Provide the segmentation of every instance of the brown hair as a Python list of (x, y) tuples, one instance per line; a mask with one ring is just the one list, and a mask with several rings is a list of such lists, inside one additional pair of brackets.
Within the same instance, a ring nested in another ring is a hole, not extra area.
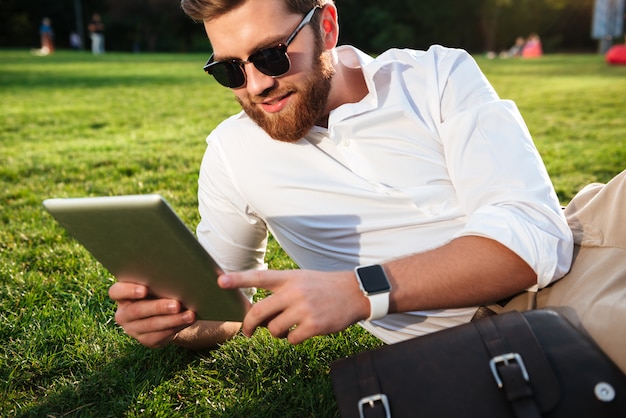
[[(181, 0), (181, 6), (184, 12), (194, 20), (201, 21), (210, 20), (218, 17), (242, 5), (246, 0)], [(284, 0), (288, 11), (298, 14), (305, 14), (313, 7), (317, 5), (321, 7), (327, 4), (332, 4), (334, 0)], [(313, 24), (317, 22), (316, 15), (312, 20)]]

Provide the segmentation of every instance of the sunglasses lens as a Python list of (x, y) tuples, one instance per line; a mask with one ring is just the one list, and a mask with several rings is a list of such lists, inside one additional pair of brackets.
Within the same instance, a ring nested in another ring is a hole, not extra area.
[(276, 47), (260, 50), (253, 54), (249, 59), (259, 71), (266, 75), (277, 77), (282, 75), (289, 71), (290, 67), (290, 62), (286, 52), (286, 46), (280, 45)]
[[(252, 62), (259, 71), (266, 75), (276, 77), (280, 76), (288, 72), (290, 68), (290, 62), (286, 52), (287, 46), (282, 44), (275, 47), (263, 49), (256, 52), (250, 56), (248, 62)], [(243, 68), (245, 62), (237, 61), (212, 62), (212, 57), (204, 68), (206, 72), (212, 75), (221, 85), (231, 88), (239, 88), (245, 84), (245, 74)]]
[(223, 62), (212, 65), (209, 69), (209, 73), (213, 75), (216, 80), (222, 85), (231, 88), (237, 88), (242, 86), (245, 82), (245, 75), (239, 63)]

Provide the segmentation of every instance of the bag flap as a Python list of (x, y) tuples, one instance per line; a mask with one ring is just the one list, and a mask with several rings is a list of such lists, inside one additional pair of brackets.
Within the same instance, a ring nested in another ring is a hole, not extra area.
[[(371, 389), (373, 380), (381, 393), (387, 396), (393, 416), (459, 416), (476, 417), (489, 416), (512, 417), (512, 409), (503, 392), (498, 386), (490, 367), (491, 357), (475, 324), (482, 320), (337, 360), (331, 364), (331, 377), (336, 400), (343, 417), (358, 416), (358, 404), (363, 398), (374, 395)], [(626, 378), (596, 345), (557, 313), (543, 310), (522, 313), (512, 312), (486, 318), (494, 323), (499, 333), (505, 336), (508, 350), (519, 354), (529, 377), (529, 383), (542, 415), (557, 417), (581, 416), (620, 416), (626, 408)], [(607, 383), (615, 389), (615, 398), (610, 402), (599, 401), (594, 392), (599, 383)], [(367, 386), (358, 382), (365, 374), (369, 377)], [(362, 368), (365, 360), (371, 363), (367, 372)]]

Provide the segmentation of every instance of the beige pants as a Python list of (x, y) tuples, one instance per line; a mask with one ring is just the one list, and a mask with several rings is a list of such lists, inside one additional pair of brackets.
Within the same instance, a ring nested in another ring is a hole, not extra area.
[(511, 300), (501, 311), (536, 309), (546, 308), (557, 311), (593, 338), (608, 356), (626, 373), (626, 170), (606, 184), (591, 184), (582, 189), (572, 200), (565, 210), (568, 223), (573, 232), (575, 244), (574, 259), (570, 272), (560, 280), (536, 293), (524, 293)]

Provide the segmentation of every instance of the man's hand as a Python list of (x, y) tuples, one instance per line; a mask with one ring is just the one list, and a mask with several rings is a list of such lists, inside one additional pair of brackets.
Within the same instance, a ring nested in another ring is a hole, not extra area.
[(272, 294), (252, 305), (243, 322), (243, 333), (248, 336), (252, 335), (257, 327), (265, 325), (273, 336), (279, 338), (287, 338), (290, 343), (297, 344), (313, 336), (329, 334), (343, 330), (352, 324), (368, 317), (370, 310), (369, 302), (360, 289), (353, 272), (349, 271), (337, 272), (324, 272), (305, 270), (260, 270), (225, 274), (219, 277), (218, 284), (224, 289), (255, 287), (270, 290)]
[(144, 286), (126, 282), (117, 282), (109, 288), (109, 297), (118, 303), (118, 308), (115, 315), (115, 320), (124, 330), (128, 334), (137, 340), (146, 347), (155, 348), (163, 347), (172, 341), (179, 332), (195, 322), (195, 313), (188, 310), (183, 310), (179, 301), (168, 299), (148, 299), (148, 289)]
[[(385, 271), (393, 289), (390, 294), (389, 313), (469, 307), (489, 303), (515, 294), (536, 284), (537, 276), (530, 266), (520, 257), (503, 245), (488, 238), (473, 236), (463, 236), (432, 250), (395, 259), (384, 264)], [(279, 271), (270, 270), (228, 273), (217, 278), (220, 287), (229, 289), (251, 287), (263, 288), (272, 291), (271, 295), (253, 305), (243, 320), (243, 334), (252, 335), (257, 327), (266, 326), (274, 337), (286, 337), (292, 343), (299, 343), (315, 335), (322, 335), (340, 331), (352, 324), (369, 317), (370, 307), (368, 299), (364, 296), (352, 271), (326, 272), (303, 270), (289, 270)]]

